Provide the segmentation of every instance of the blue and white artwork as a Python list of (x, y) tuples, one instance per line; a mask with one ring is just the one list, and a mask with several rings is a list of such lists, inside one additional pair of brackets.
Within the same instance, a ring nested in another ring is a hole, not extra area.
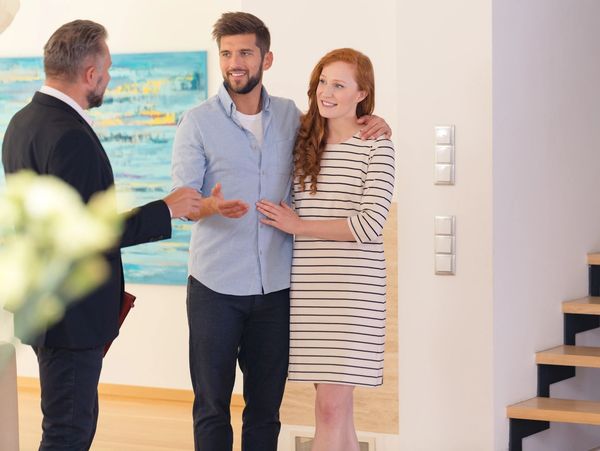
[[(111, 159), (121, 207), (140, 205), (166, 196), (171, 188), (170, 168), (172, 145), (178, 120), (184, 112), (207, 98), (207, 54), (203, 51), (112, 55), (111, 79), (101, 107), (89, 111), (94, 120), (94, 127)], [(186, 281), (190, 224), (176, 220), (173, 229), (173, 236), (170, 240), (146, 244), (123, 249), (125, 278), (128, 283), (183, 285)], [(0, 58), (0, 138), (2, 138), (11, 116), (29, 102), (33, 94), (42, 85), (44, 78), (42, 58)]]

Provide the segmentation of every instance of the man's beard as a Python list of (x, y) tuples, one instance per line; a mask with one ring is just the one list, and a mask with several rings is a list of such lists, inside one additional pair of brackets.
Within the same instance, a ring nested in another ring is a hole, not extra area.
[(102, 106), (105, 89), (100, 92), (98, 92), (100, 86), (103, 80), (99, 79), (95, 90), (87, 93), (86, 99), (88, 103), (88, 108), (93, 108)]
[(254, 76), (249, 77), (247, 83), (243, 86), (239, 88), (234, 87), (229, 81), (227, 77), (224, 78), (224, 83), (228, 91), (233, 92), (237, 94), (247, 94), (253, 90), (262, 80), (262, 67), (258, 73)]

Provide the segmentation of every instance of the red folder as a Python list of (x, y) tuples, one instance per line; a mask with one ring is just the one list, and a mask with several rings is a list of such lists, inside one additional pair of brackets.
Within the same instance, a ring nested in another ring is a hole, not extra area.
[[(123, 299), (121, 305), (121, 309), (119, 315), (119, 327), (122, 325), (131, 308), (134, 307), (134, 302), (136, 298), (135, 296), (125, 291), (124, 292)], [(109, 349), (113, 341), (106, 343), (104, 350), (104, 357)]]

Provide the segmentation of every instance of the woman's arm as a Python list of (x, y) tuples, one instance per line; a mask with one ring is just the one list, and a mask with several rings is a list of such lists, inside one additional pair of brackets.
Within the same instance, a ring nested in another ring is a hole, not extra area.
[(382, 235), (384, 226), (390, 208), (394, 187), (395, 165), (395, 157), (393, 145), (390, 140), (383, 138), (376, 140), (369, 158), (369, 164), (358, 214), (348, 217), (349, 226), (356, 241), (362, 243), (374, 242)]
[(310, 220), (302, 219), (285, 203), (277, 204), (264, 200), (257, 203), (257, 210), (266, 217), (261, 222), (290, 234), (339, 241), (354, 241), (362, 243), (374, 242), (382, 234), (385, 221), (390, 207), (394, 184), (394, 153), (393, 144), (388, 139), (380, 139), (376, 142), (371, 154), (359, 212), (345, 219), (319, 220)]
[(295, 235), (313, 237), (321, 239), (340, 241), (356, 241), (346, 219), (324, 220), (307, 220), (299, 218), (292, 208), (283, 202), (278, 205), (265, 200), (262, 200), (257, 203), (257, 210), (266, 217), (260, 220), (264, 224), (272, 226), (287, 233)]

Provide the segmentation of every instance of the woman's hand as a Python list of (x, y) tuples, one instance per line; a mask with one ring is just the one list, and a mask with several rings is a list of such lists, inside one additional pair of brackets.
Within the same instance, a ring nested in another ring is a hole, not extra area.
[(278, 205), (266, 200), (260, 200), (256, 205), (258, 211), (266, 217), (260, 220), (262, 223), (274, 227), (289, 234), (298, 234), (302, 226), (303, 220), (299, 218), (292, 208), (283, 202)]

